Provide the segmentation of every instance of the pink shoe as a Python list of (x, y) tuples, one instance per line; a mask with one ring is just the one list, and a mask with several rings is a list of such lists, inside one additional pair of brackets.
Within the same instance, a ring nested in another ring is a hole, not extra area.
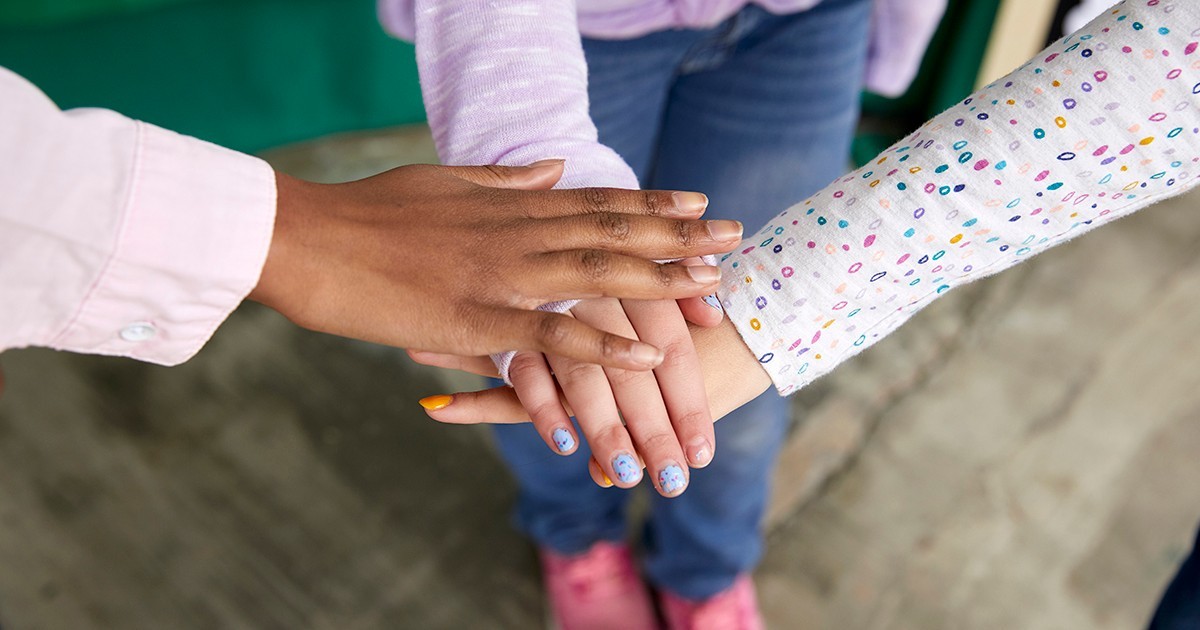
[(698, 602), (691, 601), (664, 591), (660, 595), (661, 607), (666, 619), (668, 630), (764, 630), (764, 622), (758, 607), (753, 581), (748, 574), (743, 574), (727, 589), (705, 600)]
[(601, 542), (582, 554), (567, 557), (544, 548), (540, 550), (544, 581), (553, 619), (559, 630), (658, 630), (658, 624), (650, 597), (634, 563), (631, 553), (627, 545)]

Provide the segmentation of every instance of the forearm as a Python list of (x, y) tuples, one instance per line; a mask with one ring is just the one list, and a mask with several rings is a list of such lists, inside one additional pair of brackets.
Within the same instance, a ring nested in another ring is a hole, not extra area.
[(1172, 9), (1138, 0), (1117, 6), (1091, 25), (932, 121), (872, 162), (784, 213), (725, 260), (721, 298), (738, 331), (782, 394), (797, 390), (882, 338), (930, 302), (954, 287), (1000, 271), (1089, 230), (1196, 186), (1200, 157), (1200, 122), (1193, 103), (1200, 75), (1200, 55), (1188, 35), (1200, 25), (1200, 6), (1175, 2)]

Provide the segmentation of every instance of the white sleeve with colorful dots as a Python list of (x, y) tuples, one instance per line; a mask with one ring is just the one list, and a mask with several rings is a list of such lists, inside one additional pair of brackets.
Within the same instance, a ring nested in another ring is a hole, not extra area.
[(865, 166), (783, 213), (722, 262), (725, 278), (720, 295), (729, 317), (783, 395), (798, 390), (880, 339), (948, 290), (1003, 270), (1060, 243), (1168, 197), (1180, 194), (1200, 183), (1200, 3), (1195, 0), (1126, 0), (1023, 66), (933, 120)]

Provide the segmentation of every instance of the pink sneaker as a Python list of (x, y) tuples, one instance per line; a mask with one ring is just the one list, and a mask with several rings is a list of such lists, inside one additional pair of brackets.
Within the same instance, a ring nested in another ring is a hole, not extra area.
[(581, 555), (567, 556), (545, 549), (540, 550), (544, 581), (553, 619), (559, 630), (658, 630), (658, 624), (650, 597), (634, 562), (630, 550), (626, 545), (600, 542)]
[(764, 622), (758, 607), (753, 581), (748, 574), (743, 574), (727, 589), (705, 600), (698, 602), (688, 600), (665, 591), (660, 594), (661, 607), (666, 619), (668, 630), (764, 630)]

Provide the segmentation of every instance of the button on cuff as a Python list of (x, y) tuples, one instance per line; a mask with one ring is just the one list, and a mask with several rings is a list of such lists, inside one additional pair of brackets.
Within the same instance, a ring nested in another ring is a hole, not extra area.
[(156, 327), (152, 324), (148, 322), (135, 322), (122, 329), (119, 333), (120, 338), (129, 342), (142, 342), (147, 341), (155, 337), (157, 333)]

